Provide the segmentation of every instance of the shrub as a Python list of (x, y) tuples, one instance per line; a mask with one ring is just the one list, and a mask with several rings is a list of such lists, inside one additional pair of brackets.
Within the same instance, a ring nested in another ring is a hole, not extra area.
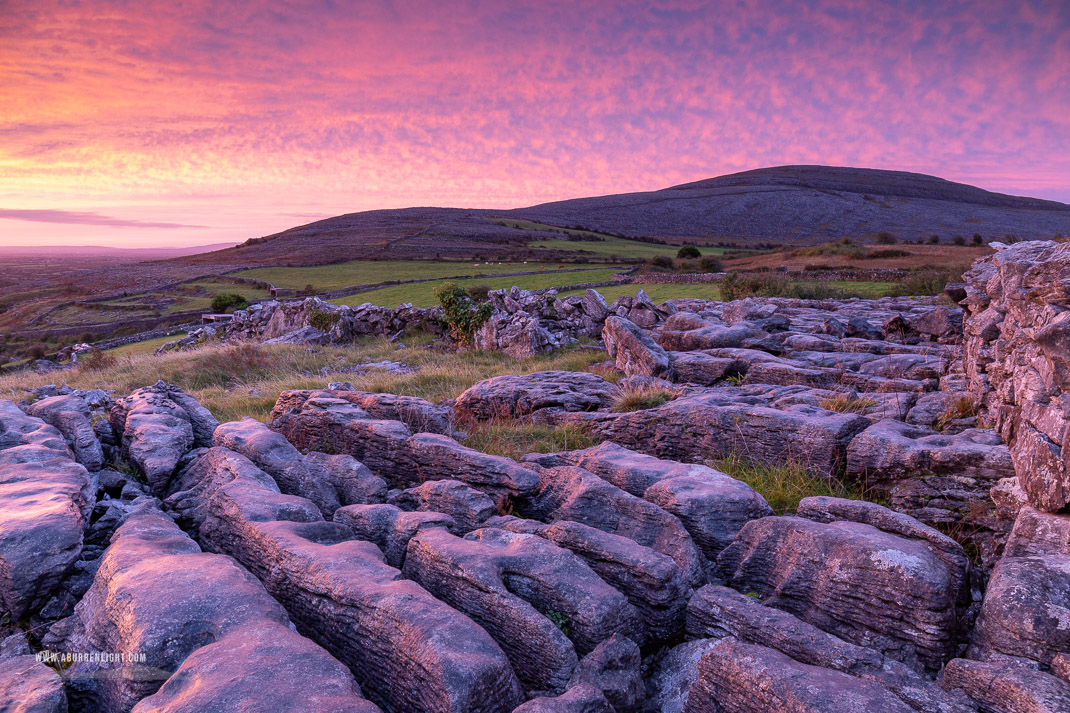
[(719, 284), (721, 301), (729, 301), (751, 297), (784, 297), (813, 300), (843, 298), (851, 296), (845, 291), (822, 282), (795, 282), (783, 276), (771, 275), (758, 275), (729, 272)]
[(684, 259), (698, 258), (701, 257), (701, 253), (697, 247), (693, 245), (685, 245), (679, 249), (677, 253), (677, 258)]
[(939, 235), (934, 234), (933, 233), (927, 241), (931, 244), (938, 244), (940, 241)]
[(672, 258), (665, 256), (655, 256), (649, 260), (648, 264), (655, 268), (668, 269), (674, 269), (674, 263)]
[(889, 290), (888, 296), (894, 297), (913, 296), (933, 296), (942, 294), (947, 283), (960, 281), (962, 273), (965, 268), (960, 269), (930, 270), (913, 273), (905, 279), (898, 282)]
[(898, 240), (894, 235), (885, 231), (877, 233), (876, 242), (877, 244), (886, 245), (892, 245), (897, 244)]
[(445, 322), (449, 329), (451, 336), (462, 345), (471, 346), (475, 332), (489, 319), (493, 307), (487, 301), (479, 305), (467, 295), (464, 290), (451, 281), (435, 288), (433, 292), (443, 309)]
[(718, 258), (711, 256), (705, 256), (700, 259), (699, 265), (703, 272), (718, 273), (724, 271), (723, 263)]
[(247, 306), (248, 302), (244, 296), (234, 293), (219, 293), (212, 298), (210, 310), (215, 313), (223, 313), (237, 309), (241, 309)]
[(27, 353), (31, 359), (44, 359), (46, 352), (46, 348), (42, 345), (38, 344), (30, 347)]
[(960, 235), (955, 235), (953, 238), (953, 243), (957, 246), (962, 246), (966, 244), (965, 238)]
[(983, 245), (983, 238), (981, 234), (975, 232), (972, 239), (974, 245)]

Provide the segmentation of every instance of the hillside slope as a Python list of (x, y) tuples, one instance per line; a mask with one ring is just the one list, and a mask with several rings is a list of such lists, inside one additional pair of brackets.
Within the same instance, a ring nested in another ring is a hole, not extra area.
[[(226, 250), (180, 259), (193, 264), (304, 265), (365, 258), (512, 259), (557, 259), (552, 250), (527, 248), (528, 243), (556, 237), (547, 233), (499, 224), (502, 219), (521, 220), (552, 226), (576, 226), (633, 237), (655, 237), (672, 241), (804, 244), (848, 237), (869, 242), (881, 231), (912, 240), (936, 234), (948, 242), (954, 235), (1037, 238), (1070, 233), (1070, 204), (1004, 195), (926, 175), (871, 169), (813, 166), (785, 166), (747, 171), (655, 191), (573, 199), (512, 210), (421, 208), (372, 211), (343, 215), (300, 226)], [(575, 243), (566, 254), (575, 255)]]

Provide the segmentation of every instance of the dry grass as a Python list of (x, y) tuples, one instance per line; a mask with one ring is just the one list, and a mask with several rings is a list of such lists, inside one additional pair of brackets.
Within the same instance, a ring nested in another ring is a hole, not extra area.
[[(248, 415), (264, 421), (282, 390), (325, 388), (328, 381), (350, 381), (356, 389), (416, 396), (435, 401), (452, 398), (476, 382), (494, 376), (554, 369), (580, 371), (606, 358), (605, 352), (588, 349), (563, 351), (526, 359), (508, 359), (497, 353), (440, 351), (413, 346), (401, 349), (384, 339), (367, 339), (349, 346), (307, 348), (295, 345), (263, 345), (251, 344), (209, 345), (193, 351), (165, 353), (158, 356), (130, 354), (117, 356), (113, 364), (103, 369), (78, 369), (48, 374), (24, 372), (0, 377), (0, 398), (26, 399), (26, 390), (48, 384), (63, 384), (83, 389), (102, 388), (122, 397), (135, 389), (162, 380), (179, 386), (202, 402), (222, 422)], [(336, 373), (341, 369), (355, 364), (385, 359), (400, 361), (416, 369), (416, 373), (400, 375), (372, 371), (362, 374)], [(411, 344), (427, 341), (415, 338)]]
[(663, 405), (675, 399), (677, 394), (667, 389), (647, 387), (648, 388), (622, 389), (616, 399), (611, 410), (618, 413), (649, 409)]
[(518, 459), (529, 453), (550, 453), (588, 448), (598, 444), (602, 440), (575, 425), (553, 426), (512, 419), (502, 419), (472, 425), (464, 442), (466, 446), (485, 453)]
[(874, 400), (850, 396), (847, 394), (837, 394), (836, 396), (826, 397), (819, 402), (819, 406), (826, 410), (844, 413), (848, 413), (861, 414), (878, 405)]
[(977, 406), (972, 398), (966, 394), (955, 399), (941, 415), (935, 424), (935, 429), (941, 431), (948, 427), (952, 422), (959, 419), (975, 417), (978, 415), (978, 411)]

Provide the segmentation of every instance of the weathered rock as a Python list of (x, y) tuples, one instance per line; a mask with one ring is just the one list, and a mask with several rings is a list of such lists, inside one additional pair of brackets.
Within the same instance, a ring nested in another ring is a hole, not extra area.
[(687, 641), (668, 650), (655, 667), (646, 682), (646, 702), (643, 710), (649, 713), (681, 713), (687, 705), (688, 696), (699, 675), (699, 662), (703, 654), (718, 643), (717, 639), (710, 638)]
[(835, 475), (842, 471), (851, 439), (871, 424), (867, 419), (859, 415), (833, 412), (805, 405), (794, 405), (780, 409), (772, 408), (753, 398), (740, 398), (718, 388), (679, 397), (660, 407), (619, 414), (561, 414), (554, 422), (580, 424), (607, 440), (661, 458), (704, 461), (739, 455), (757, 463), (781, 465), (787, 462), (798, 462), (816, 475)]
[(83, 531), (94, 503), (93, 486), (86, 469), (71, 459), (71, 454), (59, 432), (39, 419), (27, 416), (10, 401), (0, 401), (0, 478), (0, 609), (16, 622), (43, 607), (58, 584), (80, 557), (83, 547)]
[(613, 708), (606, 699), (601, 690), (588, 684), (582, 684), (568, 690), (559, 696), (553, 697), (540, 696), (532, 699), (515, 709), (512, 713), (615, 713)]
[(1019, 512), (1004, 552), (1004, 557), (1043, 556), (1060, 554), (1070, 556), (1070, 514), (1064, 515), (1043, 513), (1026, 505)]
[(673, 638), (682, 628), (689, 584), (683, 573), (670, 557), (643, 546), (630, 539), (602, 531), (578, 522), (560, 520), (551, 525), (513, 517), (496, 517), (487, 521), (486, 525), (515, 532), (539, 535), (580, 556), (604, 580), (626, 596), (639, 612), (650, 640), (667, 640)]
[(742, 643), (730, 638), (719, 641), (705, 652), (699, 662), (699, 676), (688, 695), (685, 713), (753, 713), (757, 711), (780, 711), (791, 713), (912, 713), (912, 709), (879, 684), (829, 669), (802, 664), (773, 649)]
[(605, 442), (589, 449), (546, 455), (530, 455), (523, 460), (547, 466), (568, 464), (584, 468), (625, 491), (655, 504), (679, 519), (693, 539), (696, 546), (707, 561), (714, 562), (719, 552), (731, 543), (744, 523), (752, 519), (772, 515), (773, 511), (762, 497), (746, 484), (706, 466), (663, 460), (624, 448), (612, 442)]
[(303, 632), (332, 652), (356, 674), (367, 696), (391, 710), (450, 711), (510, 711), (520, 700), (518, 683), (503, 652), (482, 629), (388, 565), (374, 544), (353, 539), (353, 533), (341, 524), (321, 521), (318, 509), (306, 499), (280, 494), (269, 477), (238, 453), (214, 447), (200, 454), (183, 472), (167, 502), (208, 548), (230, 554), (260, 578), (270, 593), (285, 605)]
[(98, 471), (104, 466), (104, 457), (103, 450), (92, 423), (92, 415), (88, 406), (83, 399), (72, 394), (47, 398), (30, 405), (26, 410), (29, 415), (40, 418), (60, 431), (77, 461), (91, 471)]
[(313, 479), (318, 481), (332, 483), (341, 504), (364, 504), (381, 502), (385, 500), (388, 487), (384, 479), (376, 475), (366, 466), (348, 454), (329, 454), (316, 451), (312, 451), (303, 456), (304, 463)]
[(590, 472), (578, 467), (563, 466), (543, 469), (539, 472), (540, 488), (537, 495), (521, 506), (522, 513), (549, 522), (568, 520), (582, 523), (603, 531), (625, 537), (672, 558), (689, 582), (702, 581), (704, 562), (696, 549), (690, 536), (679, 520), (652, 503), (629, 494)]
[(746, 596), (726, 587), (710, 585), (699, 590), (688, 603), (687, 632), (692, 637), (735, 638), (742, 642), (775, 649), (800, 663), (831, 669), (882, 684), (893, 695), (916, 710), (928, 713), (970, 713), (975, 709), (962, 697), (946, 693), (914, 670), (871, 649), (849, 643), (807, 623), (787, 612), (762, 605), (757, 598)]
[(527, 691), (561, 693), (577, 664), (577, 652), (584, 655), (615, 632), (638, 637), (643, 629), (637, 612), (622, 595), (600, 579), (579, 557), (537, 536), (512, 533), (492, 528), (475, 531), (463, 540), (439, 528), (421, 532), (410, 540), (404, 566), (405, 575), (482, 625), (504, 649)]
[(916, 660), (927, 668), (937, 670), (954, 654), (959, 635), (959, 613), (968, 596), (966, 572), (939, 546), (935, 546), (926, 539), (909, 539), (860, 522), (837, 521), (823, 524), (798, 517), (770, 517), (746, 523), (735, 542), (722, 553), (718, 565), (730, 585), (738, 590), (757, 593), (766, 603), (789, 612), (826, 631), (855, 644), (873, 647), (909, 664)]
[(1070, 432), (1070, 377), (1067, 370), (1070, 327), (1068, 272), (1070, 245), (1046, 241), (1030, 241), (1008, 246), (978, 261), (964, 276), (967, 296), (961, 303), (965, 308), (965, 368), (971, 390), (983, 404), (997, 431), (1008, 441), (1018, 479), (1032, 506), (1046, 512), (1058, 511), (1070, 503), (1070, 476), (1065, 449)]
[(1070, 709), (1070, 684), (1055, 677), (1013, 661), (991, 661), (985, 662), (954, 658), (945, 669), (942, 684), (945, 688), (962, 690), (981, 705), (983, 711), (994, 713), (1061, 713)]
[(238, 630), (193, 652), (155, 694), (144, 699), (134, 707), (132, 713), (229, 713), (236, 710), (254, 710), (261, 713), (378, 713), (379, 708), (360, 697), (360, 690), (347, 668), (311, 641), (288, 629), (277, 627), (263, 628), (254, 624)]
[(1070, 555), (1049, 554), (1044, 556), (1004, 557), (992, 572), (978, 619), (972, 635), (971, 657), (985, 657), (994, 653), (1026, 658), (1049, 666), (1056, 653), (1070, 653)]
[(396, 420), (404, 423), (415, 432), (424, 432), (453, 435), (453, 412), (448, 406), (434, 404), (424, 399), (387, 393), (376, 393), (351, 390), (337, 393), (325, 392), (327, 394), (351, 403), (367, 412), (373, 419)]
[(489, 496), (456, 480), (436, 480), (427, 482), (417, 487), (402, 491), (390, 499), (390, 503), (406, 510), (421, 510), (445, 514), (453, 520), (454, 524), (453, 530), (459, 534), (464, 534), (478, 528), (488, 519), (497, 514), (496, 504)]
[(507, 458), (485, 454), (463, 446), (448, 436), (430, 433), (411, 434), (406, 425), (398, 421), (370, 419), (365, 411), (341, 399), (322, 396), (305, 397), (302, 392), (284, 392), (275, 407), (269, 427), (282, 434), (297, 447), (347, 453), (368, 466), (377, 474), (401, 486), (415, 485), (428, 480), (455, 479), (500, 498), (527, 494), (537, 487), (539, 475)]
[(618, 388), (598, 375), (584, 372), (546, 371), (520, 375), (510, 375), (495, 377), (478, 382), (460, 395), (456, 400), (454, 408), (459, 415), (480, 421), (498, 418), (515, 418), (529, 415), (544, 408), (566, 411), (588, 411), (604, 409), (612, 405), (619, 393)]
[(197, 402), (179, 389), (161, 381), (153, 386), (141, 388), (113, 405), (110, 416), (112, 426), (117, 434), (121, 435), (123, 455), (144, 475), (155, 493), (163, 493), (181, 458), (195, 446), (209, 446), (218, 422)]
[(659, 377), (672, 375), (670, 356), (666, 351), (654, 341), (650, 335), (634, 323), (621, 317), (612, 316), (606, 319), (602, 336), (610, 357), (615, 359), (617, 367), (629, 376), (638, 375)]
[(602, 691), (616, 713), (633, 713), (639, 709), (644, 695), (644, 684), (641, 673), (642, 662), (639, 647), (627, 637), (614, 633), (610, 638), (600, 644), (579, 662), (568, 684), (569, 688), (584, 685), (590, 685)]
[(414, 536), (425, 529), (440, 527), (454, 532), (456, 527), (452, 518), (445, 514), (434, 512), (406, 512), (393, 505), (387, 504), (348, 505), (335, 511), (333, 520), (350, 528), (358, 539), (375, 543), (381, 550), (387, 563), (392, 567), (399, 569), (403, 566), (408, 541)]
[(704, 385), (714, 385), (729, 377), (737, 377), (743, 375), (746, 371), (747, 365), (736, 359), (716, 357), (701, 351), (670, 352), (672, 372), (675, 380), (681, 383), (686, 383)]
[(332, 483), (314, 478), (307, 467), (301, 454), (284, 436), (269, 429), (264, 424), (246, 416), (239, 421), (221, 424), (215, 431), (212, 441), (213, 446), (223, 447), (242, 454), (271, 476), (283, 493), (307, 498), (317, 505), (325, 516), (329, 516), (341, 505), (337, 491)]
[[(323, 650), (291, 631), (288, 617), (258, 581), (228, 557), (203, 553), (173, 522), (151, 507), (131, 516), (117, 532), (98, 569), (94, 583), (65, 628), (64, 651), (95, 653), (136, 653), (145, 657), (143, 661), (119, 662), (107, 659), (77, 662), (68, 670), (71, 689), (82, 708), (127, 711), (171, 678), (161, 697), (138, 710), (205, 710), (190, 705), (182, 694), (197, 696), (213, 690), (228, 690), (233, 709), (268, 710), (266, 703), (275, 697), (272, 686), (309, 686), (311, 676), (317, 681), (309, 690), (310, 697), (332, 691), (324, 700), (331, 708), (375, 712), (375, 707), (361, 699), (351, 675)], [(268, 651), (276, 665), (270, 673), (252, 668)], [(218, 657), (207, 653), (191, 661), (190, 655), (210, 644)], [(201, 683), (201, 692), (189, 691), (187, 676)], [(312, 705), (292, 710), (317, 710)], [(182, 666), (183, 676), (171, 677)]]
[(23, 655), (0, 661), (0, 711), (7, 713), (67, 713), (68, 707), (63, 681), (55, 670), (38, 661), (34, 655)]

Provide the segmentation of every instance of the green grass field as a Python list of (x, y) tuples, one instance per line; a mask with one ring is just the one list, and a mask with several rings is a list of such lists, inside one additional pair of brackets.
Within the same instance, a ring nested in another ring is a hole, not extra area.
[[(515, 285), (523, 289), (539, 289), (553, 286), (610, 280), (618, 270), (614, 268), (587, 270), (579, 272), (554, 273), (498, 278), (476, 278), (453, 281), (463, 288), (486, 285), (493, 289), (509, 288)], [(410, 302), (417, 307), (428, 307), (437, 304), (432, 290), (441, 283), (433, 282), (393, 286), (336, 299), (330, 302), (341, 305), (358, 305), (366, 302), (387, 307), (396, 307), (400, 304)]]
[(180, 332), (173, 335), (129, 344), (114, 348), (106, 351), (116, 356), (122, 356), (126, 355), (135, 356), (152, 354), (161, 346), (167, 342), (177, 340), (186, 336), (186, 332)]
[[(696, 298), (712, 300), (717, 300), (720, 296), (718, 287), (716, 283), (710, 284), (629, 284), (600, 288), (596, 288), (610, 304), (619, 296), (635, 296), (639, 289), (643, 289), (653, 301), (657, 303), (676, 298)], [(577, 294), (583, 294), (584, 290), (571, 290), (566, 292), (562, 292), (559, 296), (565, 296)]]
[(292, 268), (288, 267), (263, 268), (241, 271), (236, 276), (253, 278), (267, 281), (279, 288), (301, 289), (310, 284), (318, 291), (323, 292), (361, 284), (376, 283), (393, 280), (438, 279), (464, 275), (477, 276), (481, 274), (546, 270), (575, 267), (558, 263), (520, 262), (491, 263), (420, 261), (376, 261), (359, 260), (342, 263), (317, 266)]

